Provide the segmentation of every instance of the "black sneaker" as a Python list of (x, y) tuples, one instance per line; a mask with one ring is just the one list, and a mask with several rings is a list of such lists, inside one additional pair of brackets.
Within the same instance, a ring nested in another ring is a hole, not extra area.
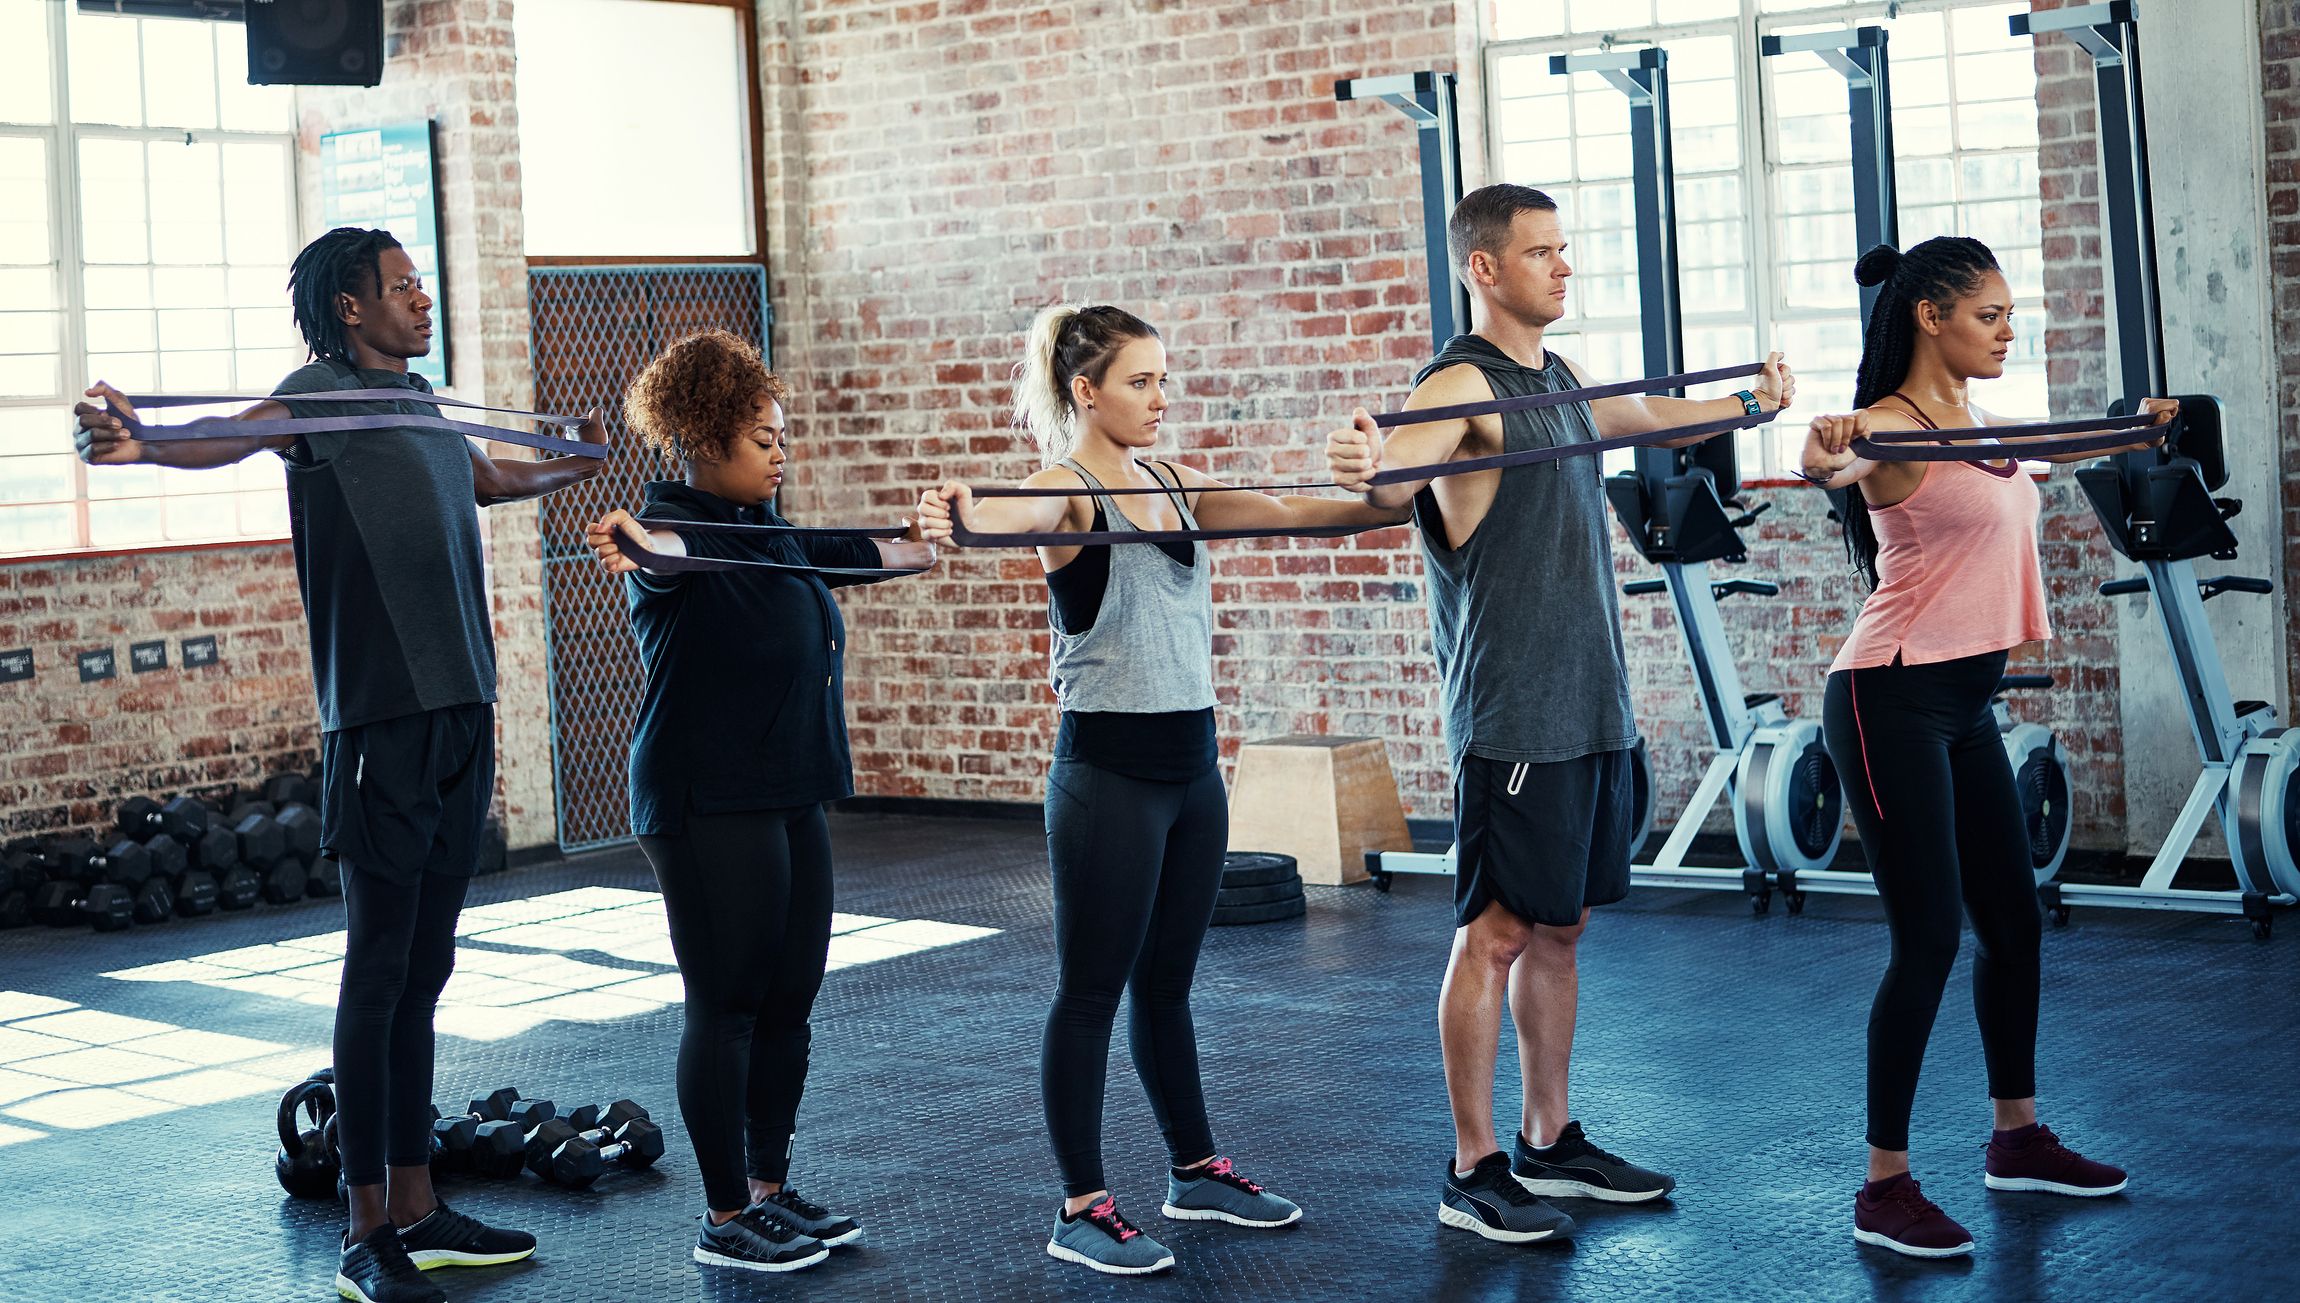
[(787, 1184), (784, 1189), (767, 1197), (754, 1206), (767, 1208), (808, 1236), (822, 1242), (825, 1247), (835, 1247), (852, 1243), (860, 1238), (862, 1230), (858, 1220), (850, 1216), (836, 1214), (804, 1197)]
[(699, 1263), (770, 1272), (792, 1271), (812, 1266), (828, 1258), (828, 1248), (763, 1206), (753, 1206), (724, 1224), (713, 1224), (707, 1215), (692, 1257)]
[(1660, 1198), (1674, 1190), (1674, 1178), (1641, 1168), (1589, 1143), (1579, 1122), (1568, 1122), (1555, 1144), (1545, 1149), (1535, 1149), (1521, 1132), (1516, 1139), (1510, 1167), (1518, 1182), (1530, 1193), (1552, 1198), (1565, 1197), (1591, 1198), (1611, 1202), (1642, 1202)]
[(1479, 1161), (1467, 1176), (1456, 1175), (1449, 1161), (1437, 1216), (1444, 1225), (1466, 1230), (1492, 1240), (1514, 1243), (1569, 1239), (1577, 1229), (1569, 1217), (1526, 1191), (1512, 1175), (1508, 1157), (1498, 1151)]
[(431, 1213), (398, 1233), (412, 1261), (423, 1271), (445, 1266), (488, 1266), (520, 1261), (533, 1255), (537, 1244), (533, 1235), (524, 1232), (492, 1228), (439, 1202)]
[(428, 1281), (410, 1258), (398, 1234), (387, 1222), (356, 1244), (345, 1240), (335, 1284), (340, 1297), (360, 1303), (445, 1303), (446, 1294)]

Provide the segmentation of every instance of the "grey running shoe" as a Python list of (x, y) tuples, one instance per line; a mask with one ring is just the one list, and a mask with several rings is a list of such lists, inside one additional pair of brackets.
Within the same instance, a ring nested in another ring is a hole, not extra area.
[(1189, 1180), (1169, 1174), (1169, 1192), (1161, 1213), (1168, 1218), (1180, 1220), (1218, 1220), (1242, 1226), (1265, 1228), (1285, 1226), (1301, 1219), (1301, 1208), (1237, 1173), (1228, 1157), (1217, 1157), (1201, 1167), (1191, 1170)]
[(1544, 1150), (1535, 1150), (1521, 1132), (1517, 1137), (1510, 1170), (1529, 1193), (1551, 1198), (1578, 1197), (1614, 1202), (1644, 1202), (1668, 1195), (1674, 1188), (1674, 1178), (1638, 1167), (1589, 1143), (1579, 1122), (1568, 1122), (1555, 1144)]
[(1059, 1216), (1046, 1250), (1051, 1257), (1077, 1263), (1102, 1273), (1126, 1275), (1147, 1274), (1171, 1268), (1176, 1260), (1166, 1247), (1134, 1227), (1118, 1213), (1113, 1198), (1107, 1196), (1075, 1217)]
[(1499, 1150), (1479, 1161), (1467, 1176), (1456, 1175), (1449, 1161), (1438, 1214), (1441, 1223), (1497, 1241), (1513, 1243), (1568, 1239), (1577, 1231), (1573, 1220), (1525, 1190), (1511, 1174), (1509, 1157)]
[(754, 1205), (726, 1223), (714, 1224), (707, 1218), (692, 1256), (699, 1263), (770, 1272), (786, 1272), (813, 1266), (828, 1257), (828, 1249), (819, 1241), (805, 1234), (773, 1212)]
[(828, 1209), (803, 1197), (792, 1187), (786, 1185), (784, 1189), (760, 1201), (756, 1206), (766, 1208), (808, 1236), (821, 1241), (828, 1248), (852, 1243), (860, 1239), (863, 1230), (858, 1220), (850, 1216), (835, 1214)]

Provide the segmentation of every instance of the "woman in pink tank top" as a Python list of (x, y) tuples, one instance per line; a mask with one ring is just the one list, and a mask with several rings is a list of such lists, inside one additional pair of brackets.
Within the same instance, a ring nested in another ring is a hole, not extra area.
[[(2100, 1197), (2124, 1189), (2124, 1172), (2078, 1155), (2036, 1120), (2035, 1087), (2041, 924), (2021, 805), (1989, 705), (2012, 648), (2051, 636), (2036, 544), (2040, 494), (2019, 462), (1871, 462), (1850, 451), (1853, 440), (1873, 430), (1953, 429), (2012, 423), (1970, 403), (1969, 382), (2001, 376), (2014, 337), (2012, 293), (1991, 252), (1977, 240), (1941, 236), (1900, 252), (1882, 245), (1859, 260), (1855, 279), (1881, 288), (1866, 331), (1852, 414), (1814, 420), (1803, 457), (1807, 480), (1838, 490), (1849, 555), (1872, 589), (1827, 679), (1823, 736), (1843, 784), (1892, 937), (1892, 953), (1867, 1021), (1868, 1180), (1855, 1199), (1854, 1238), (1920, 1258), (1969, 1254), (1970, 1234), (1921, 1193), (1909, 1170), (1909, 1121), (1921, 1061), (1968, 916), (1976, 936), (1975, 1001), (1996, 1127), (1985, 1154), (1989, 1188)], [(2148, 400), (2169, 419), (2174, 403)]]

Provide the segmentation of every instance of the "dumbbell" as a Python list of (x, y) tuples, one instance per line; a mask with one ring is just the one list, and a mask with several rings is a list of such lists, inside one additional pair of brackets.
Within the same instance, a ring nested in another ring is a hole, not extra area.
[(147, 796), (132, 797), (120, 806), (117, 815), (119, 831), (140, 841), (162, 832), (189, 846), (211, 822), (207, 807), (191, 795), (179, 795), (162, 804)]
[(234, 862), (215, 876), (218, 888), (216, 902), (223, 910), (236, 911), (250, 909), (261, 895), (263, 880), (254, 869), (245, 864)]
[(629, 1099), (620, 1099), (602, 1109), (593, 1105), (582, 1105), (560, 1116), (578, 1132), (587, 1132), (597, 1128), (613, 1131), (628, 1122), (638, 1120), (651, 1120), (651, 1115), (644, 1107)]
[(287, 770), (273, 773), (264, 780), (260, 793), (262, 799), (284, 809), (289, 804), (315, 805), (319, 796), (316, 781), (299, 771)]
[(219, 875), (238, 862), (238, 838), (220, 819), (210, 824), (197, 836), (185, 844), (192, 864), (196, 868)]
[(107, 884), (131, 890), (150, 875), (150, 856), (142, 844), (123, 837), (107, 850), (85, 837), (58, 838), (45, 844), (41, 856), (47, 875), (58, 880), (67, 880), (84, 887)]
[(278, 861), (286, 852), (287, 846), (285, 834), (274, 817), (266, 810), (251, 809), (243, 806), (231, 821), (234, 834), (238, 842), (238, 858), (240, 862), (261, 869)]
[(309, 872), (305, 865), (291, 854), (284, 854), (258, 869), (263, 899), (275, 905), (289, 904), (302, 899), (308, 886)]
[(91, 926), (99, 932), (119, 931), (130, 926), (134, 915), (134, 902), (130, 893), (118, 885), (102, 882), (84, 884), (68, 879), (55, 879), (42, 885), (30, 898), (29, 912), (32, 917), (51, 927)]
[(0, 888), (0, 930), (25, 926), (31, 919), (31, 894), (19, 888)]
[(149, 858), (149, 876), (135, 887), (138, 903), (138, 922), (159, 922), (161, 918), (144, 916), (158, 905), (148, 890), (155, 880), (165, 887), (173, 914), (182, 917), (197, 917), (213, 912), (217, 904), (218, 886), (214, 875), (203, 867), (193, 867), (188, 849), (170, 834), (154, 834), (141, 845)]
[(524, 1136), (519, 1124), (506, 1120), (483, 1121), (469, 1114), (452, 1118), (441, 1116), (434, 1105), (432, 1131), (434, 1145), (432, 1163), (441, 1170), (469, 1172), (480, 1176), (515, 1177), (523, 1161)]
[(521, 1165), (526, 1133), (556, 1118), (555, 1106), (548, 1100), (523, 1100), (514, 1088), (504, 1087), (469, 1102), (466, 1114), (456, 1118), (441, 1117), (434, 1120), (434, 1134), (446, 1142), (440, 1124), (466, 1121), (474, 1125), (474, 1142), (463, 1165), (480, 1175), (515, 1176)]
[(527, 1166), (543, 1180), (570, 1188), (583, 1189), (596, 1181), (610, 1164), (636, 1170), (650, 1167), (665, 1152), (661, 1129), (646, 1118), (628, 1120), (612, 1132), (602, 1129), (579, 1132), (562, 1120), (549, 1121), (530, 1135), (526, 1148)]
[(36, 843), (28, 840), (10, 844), (4, 852), (0, 852), (0, 890), (14, 890), (29, 894), (49, 879), (46, 857)]
[(319, 813), (310, 806), (298, 803), (291, 803), (280, 808), (274, 818), (281, 830), (288, 853), (308, 869), (318, 859), (321, 843), (321, 826)]

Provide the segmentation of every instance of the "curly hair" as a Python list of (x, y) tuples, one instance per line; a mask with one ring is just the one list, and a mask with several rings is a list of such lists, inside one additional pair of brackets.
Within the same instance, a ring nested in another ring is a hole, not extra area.
[(723, 330), (707, 330), (680, 339), (649, 362), (634, 380), (624, 402), (627, 419), (647, 445), (688, 462), (713, 462), (721, 459), (735, 439), (750, 428), (760, 397), (787, 404), (791, 388), (767, 368), (758, 351), (744, 339)]

